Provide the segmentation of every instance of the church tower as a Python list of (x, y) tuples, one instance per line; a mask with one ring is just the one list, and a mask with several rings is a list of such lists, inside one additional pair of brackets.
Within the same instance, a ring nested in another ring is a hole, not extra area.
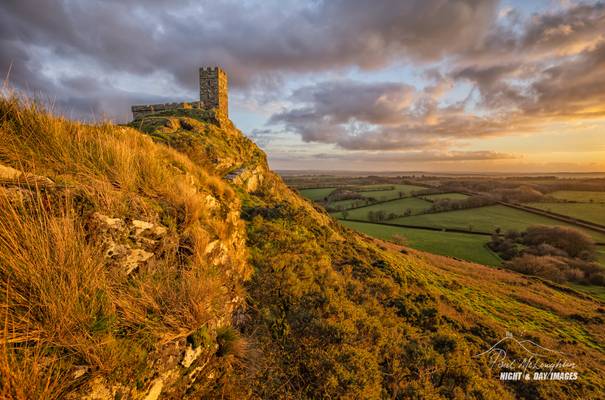
[(203, 104), (203, 108), (208, 109), (215, 109), (221, 114), (226, 117), (228, 116), (228, 80), (227, 75), (220, 67), (203, 67), (199, 69), (200, 89), (200, 100)]

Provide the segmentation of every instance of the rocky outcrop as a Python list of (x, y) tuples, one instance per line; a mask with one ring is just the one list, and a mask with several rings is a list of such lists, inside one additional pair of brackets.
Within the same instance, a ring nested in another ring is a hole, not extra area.
[(255, 166), (238, 168), (225, 176), (224, 178), (235, 185), (242, 187), (247, 192), (255, 192), (260, 188), (265, 181), (265, 175), (267, 171), (260, 164)]
[(168, 232), (166, 227), (148, 222), (139, 220), (126, 221), (119, 218), (113, 218), (96, 212), (91, 215), (88, 233), (96, 236), (95, 240), (99, 241), (104, 248), (104, 255), (107, 265), (121, 273), (128, 275), (137, 270), (139, 266), (145, 263), (159, 251), (161, 246), (161, 241), (165, 239)]

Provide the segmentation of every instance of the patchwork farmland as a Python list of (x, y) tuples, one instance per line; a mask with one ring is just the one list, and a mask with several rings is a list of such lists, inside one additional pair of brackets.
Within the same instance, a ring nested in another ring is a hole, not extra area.
[[(521, 182), (498, 180), (492, 190), (480, 179), (460, 180), (413, 179), (402, 182), (384, 182), (368, 183), (369, 177), (362, 180), (346, 178), (339, 183), (338, 179), (332, 178), (330, 188), (303, 188), (299, 193), (322, 206), (345, 226), (373, 237), (428, 252), (497, 267), (505, 265), (507, 261), (490, 248), (494, 235), (502, 237), (519, 234), (535, 226), (556, 227), (575, 230), (586, 235), (596, 243), (594, 259), (605, 269), (605, 183), (602, 190), (551, 190), (548, 185), (558, 188), (563, 185), (558, 180), (544, 179), (533, 185), (530, 180)], [(605, 296), (603, 285), (573, 285), (577, 288), (586, 288), (585, 292), (598, 297)], [(580, 186), (580, 182), (564, 183), (570, 187)], [(539, 184), (542, 191), (533, 189)], [(515, 185), (520, 185), (514, 189), (508, 189)]]

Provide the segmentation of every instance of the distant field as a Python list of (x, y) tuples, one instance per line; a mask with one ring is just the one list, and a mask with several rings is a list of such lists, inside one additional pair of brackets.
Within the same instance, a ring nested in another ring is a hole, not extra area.
[(414, 191), (423, 190), (427, 188), (419, 186), (412, 185), (398, 184), (392, 185), (366, 185), (361, 188), (384, 187), (388, 187), (392, 186), (394, 188), (387, 190), (365, 191), (359, 191), (365, 197), (370, 197), (374, 198), (378, 200), (387, 200), (394, 199), (400, 197), (399, 194), (401, 192), (406, 196), (410, 195)]
[[(412, 210), (412, 213), (417, 213), (431, 206), (431, 203), (418, 198), (411, 197), (392, 201), (386, 203), (376, 204), (348, 211), (348, 218), (353, 219), (367, 220), (369, 211), (376, 211), (384, 210), (387, 214), (390, 213), (403, 214), (408, 208)], [(342, 212), (337, 212), (332, 214), (338, 218), (343, 218)]]
[(462, 200), (467, 198), (470, 197), (466, 195), (461, 193), (446, 193), (442, 194), (438, 194), (422, 196), (422, 197), (433, 201), (446, 199), (453, 200)]
[(387, 190), (391, 190), (394, 185), (388, 184), (372, 184), (370, 185), (363, 185), (358, 187), (360, 192), (369, 191)]
[[(373, 198), (380, 201), (395, 199), (400, 197), (400, 192), (405, 196), (409, 196), (414, 191), (426, 189), (427, 188), (413, 185), (397, 184), (389, 185), (381, 184), (379, 185), (368, 185), (358, 186), (359, 190), (359, 194), (367, 198)], [(314, 201), (322, 200), (332, 192), (337, 187), (331, 187), (327, 188), (319, 188), (303, 189), (299, 190), (300, 194), (304, 197)], [(340, 204), (344, 206), (348, 204), (355, 200), (343, 200), (332, 204)], [(372, 189), (385, 189), (383, 190), (370, 190)], [(349, 203), (343, 203), (346, 201)]]
[[(532, 225), (544, 225), (555, 226), (553, 225), (574, 226), (542, 216), (500, 205), (482, 207), (464, 210), (419, 215), (399, 218), (389, 221), (390, 223), (441, 228), (448, 228), (467, 229), (471, 228), (475, 231), (492, 232), (498, 227), (505, 231), (510, 229), (523, 230)], [(605, 234), (584, 230), (594, 238), (599, 241), (605, 241)], [(583, 230), (580, 227), (575, 229)]]
[(328, 195), (334, 190), (335, 190), (335, 186), (330, 188), (321, 188), (307, 189), (303, 189), (299, 191), (302, 196), (313, 201), (321, 200), (322, 199)]
[(333, 208), (341, 207), (343, 209), (347, 209), (353, 207), (357, 207), (365, 205), (367, 200), (363, 199), (352, 199), (348, 200), (343, 200), (335, 201), (330, 203), (329, 206)]
[(605, 203), (529, 203), (526, 205), (533, 207), (552, 212), (588, 221), (605, 225)]
[(581, 191), (558, 191), (550, 194), (553, 198), (554, 197), (558, 199), (588, 203), (592, 201), (596, 203), (605, 203), (605, 192)]
[(601, 286), (584, 285), (573, 283), (568, 283), (569, 286), (577, 290), (588, 294), (604, 302), (605, 302), (605, 287)]
[(605, 266), (605, 247), (601, 246), (598, 246), (597, 249), (597, 256), (598, 260), (601, 264)]
[(417, 229), (389, 226), (367, 223), (354, 222), (342, 220), (340, 222), (344, 225), (371, 236), (385, 240), (391, 240), (394, 235), (399, 235), (405, 237), (409, 246), (413, 248), (437, 254), (449, 256), (471, 261), (483, 264), (496, 266), (500, 265), (500, 260), (490, 251), (485, 246), (490, 237), (459, 233), (429, 231)]

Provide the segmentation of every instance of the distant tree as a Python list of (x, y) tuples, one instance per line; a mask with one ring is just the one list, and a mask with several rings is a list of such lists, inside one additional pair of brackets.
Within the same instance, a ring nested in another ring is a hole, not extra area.
[(506, 263), (506, 266), (511, 269), (524, 274), (540, 276), (559, 283), (564, 281), (562, 274), (560, 272), (564, 265), (564, 261), (558, 258), (550, 256), (543, 257), (527, 254), (515, 258), (511, 261)]
[(541, 244), (548, 244), (566, 252), (571, 257), (581, 257), (586, 260), (592, 260), (596, 255), (596, 251), (595, 244), (591, 237), (580, 231), (569, 227), (555, 226), (532, 226), (527, 229), (523, 236), (523, 244), (527, 246), (537, 246)]
[(589, 281), (590, 284), (594, 285), (605, 286), (605, 272), (598, 272), (596, 273), (591, 275)]
[(346, 220), (348, 218), (349, 214), (350, 213), (346, 210), (341, 213), (343, 218), (344, 219)]
[(378, 221), (383, 221), (387, 219), (387, 215), (385, 211), (383, 210), (379, 210), (375, 212), (375, 216)]
[(521, 233), (513, 229), (509, 229), (505, 234), (505, 236), (506, 238), (514, 241), (515, 240), (521, 236)]
[(412, 210), (409, 208), (407, 208), (404, 213), (405, 218), (406, 217), (411, 215), (412, 214)]
[(374, 211), (368, 211), (367, 215), (367, 219), (370, 221), (376, 221), (376, 216)]

